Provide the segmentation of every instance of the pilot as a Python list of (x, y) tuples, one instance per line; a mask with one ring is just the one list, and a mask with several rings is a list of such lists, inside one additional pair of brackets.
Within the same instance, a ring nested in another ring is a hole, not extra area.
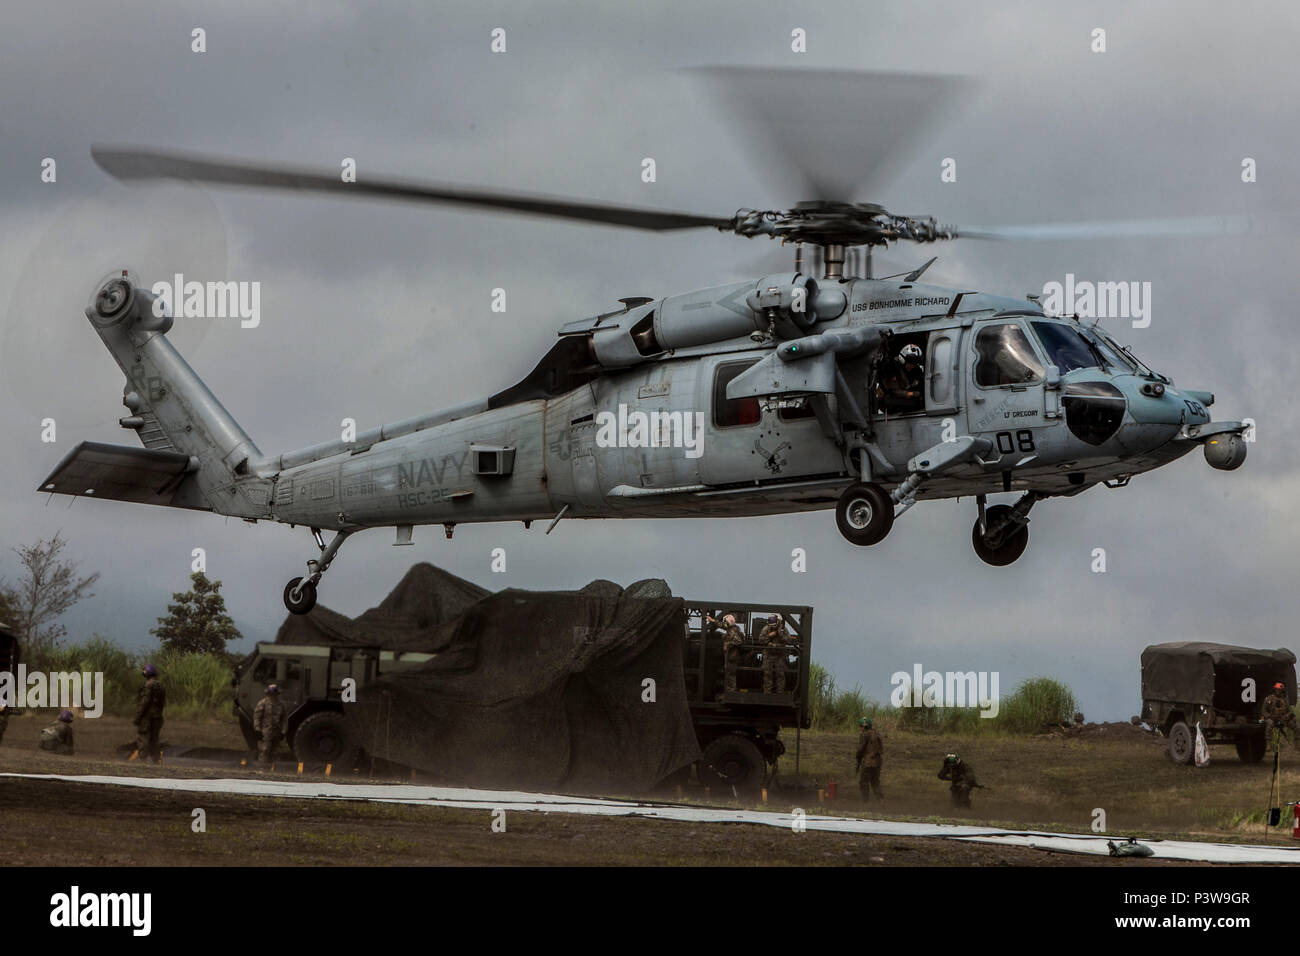
[(279, 701), (279, 686), (273, 683), (266, 688), (266, 694), (255, 707), (253, 717), (253, 729), (259, 736), (259, 763), (264, 769), (272, 766), (275, 750), (284, 733), (286, 714), (285, 706)]
[(1280, 682), (1273, 684), (1272, 692), (1264, 698), (1261, 707), (1261, 718), (1265, 725), (1266, 733), (1271, 734), (1275, 729), (1278, 733), (1279, 750), (1281, 739), (1285, 737), (1295, 747), (1297, 727), (1296, 717), (1288, 702), (1285, 685)]
[(883, 793), (880, 782), (880, 776), (883, 759), (883, 746), (881, 736), (874, 728), (872, 719), (864, 716), (860, 720), (861, 729), (855, 756), (859, 787), (864, 803), (868, 802), (872, 790), (883, 802)]
[(65, 709), (59, 715), (56, 721), (43, 729), (40, 734), (39, 743), (40, 749), (46, 750), (65, 755), (74, 755), (74, 737), (72, 727), (73, 716), (70, 710)]
[(786, 670), (790, 646), (799, 643), (799, 639), (788, 632), (780, 615), (772, 614), (768, 618), (758, 637), (758, 642), (764, 646), (763, 657), (763, 693), (785, 694)]
[(923, 388), (922, 351), (918, 345), (910, 343), (903, 346), (881, 380), (881, 394), (887, 408), (891, 410), (911, 410), (919, 407), (923, 399)]
[(972, 768), (956, 753), (949, 753), (945, 757), (937, 778), (950, 781), (950, 794), (953, 806), (971, 808), (970, 794), (972, 790), (983, 785), (978, 784)]

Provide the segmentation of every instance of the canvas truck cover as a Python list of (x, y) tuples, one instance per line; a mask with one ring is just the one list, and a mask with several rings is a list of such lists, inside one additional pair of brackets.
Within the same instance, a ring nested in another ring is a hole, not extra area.
[[(661, 582), (641, 582), (626, 589), (602, 580), (580, 591), (538, 592), (506, 590), (481, 599), (451, 621), (421, 630), (419, 645), (406, 648), (438, 654), (423, 666), (383, 677), (365, 689), (348, 713), (362, 747), (376, 756), (425, 772), (441, 782), (483, 786), (647, 789), (700, 756), (686, 696), (682, 659), (684, 604)], [(653, 700), (649, 700), (647, 680), (653, 680)]]
[[(1296, 703), (1295, 655), (1288, 649), (1266, 650), (1203, 642), (1177, 642), (1149, 646), (1141, 653), (1142, 697), (1146, 700), (1193, 703), (1225, 709), (1240, 709), (1240, 680), (1248, 675), (1256, 680), (1257, 700), (1262, 700), (1273, 683), (1280, 681), (1286, 685), (1289, 703)], [(1216, 702), (1216, 683), (1220, 694)]]

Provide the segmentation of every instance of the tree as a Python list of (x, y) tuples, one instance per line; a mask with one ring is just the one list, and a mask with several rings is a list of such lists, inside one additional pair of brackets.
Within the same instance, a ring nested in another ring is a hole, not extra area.
[(51, 539), (12, 549), (19, 555), (23, 571), (16, 587), (0, 596), (0, 610), (7, 606), (4, 614), (31, 656), (51, 651), (66, 634), (66, 628), (55, 622), (64, 612), (84, 598), (93, 596), (91, 588), (100, 577), (98, 572), (79, 578), (77, 562), (60, 557), (68, 541), (57, 532)]
[(150, 631), (158, 637), (165, 649), (182, 652), (211, 653), (224, 654), (227, 641), (238, 640), (242, 636), (227, 613), (224, 600), (220, 593), (221, 582), (209, 580), (202, 571), (191, 574), (192, 591), (172, 594), (174, 602), (168, 606), (168, 617), (158, 619), (158, 626)]

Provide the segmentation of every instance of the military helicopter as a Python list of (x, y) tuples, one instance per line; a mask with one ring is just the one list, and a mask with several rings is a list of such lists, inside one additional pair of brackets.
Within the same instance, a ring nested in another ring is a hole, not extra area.
[[(118, 179), (176, 178), (229, 186), (282, 188), (461, 205), (663, 232), (703, 228), (795, 244), (794, 269), (675, 296), (623, 298), (619, 309), (563, 324), (554, 345), (523, 380), (489, 396), (280, 455), (265, 455), (167, 340), (173, 320), (127, 269), (107, 277), (92, 294), (85, 314), (126, 376), (121, 426), (136, 432), (144, 448), (83, 442), (60, 462), (38, 490), (176, 507), (310, 527), (319, 554), (283, 588), (287, 610), (304, 615), (315, 605), (319, 582), (348, 537), (365, 528), (395, 527), (397, 544), (410, 544), (414, 526), (443, 524), (448, 539), (459, 522), (549, 520), (548, 534), (562, 518), (648, 518), (764, 515), (834, 508), (838, 530), (852, 545), (873, 546), (919, 500), (972, 496), (978, 508), (971, 541), (987, 564), (1008, 566), (1026, 550), (1030, 508), (1045, 498), (1074, 496), (1100, 483), (1114, 489), (1201, 446), (1209, 466), (1232, 471), (1245, 460), (1247, 422), (1211, 420), (1212, 392), (1180, 389), (1097, 326), (1045, 312), (1039, 302), (919, 283), (934, 258), (906, 274), (872, 279), (869, 252), (892, 243), (1149, 234), (1211, 234), (1224, 228), (1222, 219), (963, 229), (841, 198), (814, 198), (780, 210), (741, 210), (731, 216), (707, 216), (374, 177), (345, 182), (335, 173), (147, 149), (95, 147), (94, 161)], [(987, 495), (1019, 491), (1015, 504), (987, 505)], [(805, 247), (821, 258), (816, 276), (802, 262)]]

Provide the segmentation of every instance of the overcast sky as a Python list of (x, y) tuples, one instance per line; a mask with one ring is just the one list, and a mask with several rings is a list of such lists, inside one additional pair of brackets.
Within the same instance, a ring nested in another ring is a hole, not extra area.
[[(148, 630), (188, 579), (191, 548), (203, 547), (245, 641), (271, 638), (284, 615), (279, 593), (315, 549), (306, 530), (104, 501), (46, 499), (33, 489), (79, 440), (136, 444), (118, 425), (122, 376), (80, 312), (101, 275), (127, 264), (149, 282), (179, 272), (261, 282), (262, 325), (250, 330), (229, 319), (177, 329), (171, 338), (266, 454), (334, 438), (344, 416), (366, 428), (497, 391), (527, 373), (564, 322), (610, 309), (622, 295), (660, 296), (781, 270), (789, 259), (775, 244), (712, 233), (661, 235), (426, 207), (180, 186), (132, 188), (113, 183), (90, 162), (91, 143), (139, 144), (333, 167), (353, 156), (360, 170), (725, 215), (740, 207), (779, 208), (798, 201), (773, 156), (738, 136), (680, 69), (708, 64), (951, 73), (978, 79), (959, 111), (928, 138), (842, 120), (835, 143), (898, 136), (911, 163), (860, 199), (962, 225), (1234, 213), (1295, 214), (1300, 143), (1294, 46), (1300, 11), (1290, 3), (881, 4), (877, 3), (439, 3), (154, 5), (78, 3), (10, 6), (0, 36), (0, 376), (0, 546), (0, 579), (19, 573), (10, 547), (63, 531), (83, 568), (103, 573), (95, 595), (65, 616), (74, 640), (99, 632), (133, 649), (152, 645)], [(1069, 683), (1090, 719), (1123, 719), (1139, 710), (1139, 652), (1147, 643), (1191, 639), (1295, 647), (1297, 550), (1297, 251), (1295, 236), (892, 248), (879, 257), (898, 272), (939, 253), (928, 282), (1019, 296), (1065, 279), (1151, 282), (1153, 319), (1145, 330), (1111, 319), (1106, 328), (1181, 386), (1215, 392), (1215, 419), (1256, 418), (1259, 437), (1241, 471), (1213, 472), (1197, 452), (1124, 488), (1038, 504), (1026, 557), (1005, 570), (983, 566), (970, 547), (973, 501), (921, 503), (878, 548), (856, 549), (839, 538), (831, 512), (757, 519), (563, 522), (551, 536), (513, 524), (417, 529), (415, 548), (393, 549), (391, 529), (351, 539), (321, 586), (321, 603), (352, 615), (378, 603), (414, 560), (428, 560), (487, 587), (572, 588), (595, 578), (664, 577), (677, 594), (814, 605), (816, 655), (842, 683), (884, 700), (894, 670), (998, 670), (1004, 692), (1020, 679), (1047, 673)], [(492, 548), (507, 548), (508, 573), (489, 573)], [(808, 550), (808, 573), (790, 572), (791, 548)], [(492, 288), (508, 289), (507, 313), (489, 311)], [(59, 422), (54, 446), (39, 440), (44, 417)], [(957, 182), (940, 182), (942, 158), (957, 159)], [(506, 30), (507, 52), (490, 53), (490, 30)], [(44, 157), (57, 160), (57, 183), (39, 181)], [(657, 160), (657, 183), (640, 181), (642, 158)], [(1108, 572), (1089, 572), (1096, 547), (1108, 550)], [(807, 30), (807, 53), (790, 52), (792, 29)], [(1242, 183), (1242, 158), (1257, 160), (1258, 182)], [(207, 52), (190, 52), (193, 28), (206, 29)], [(1106, 53), (1090, 51), (1096, 27), (1106, 29)]]

